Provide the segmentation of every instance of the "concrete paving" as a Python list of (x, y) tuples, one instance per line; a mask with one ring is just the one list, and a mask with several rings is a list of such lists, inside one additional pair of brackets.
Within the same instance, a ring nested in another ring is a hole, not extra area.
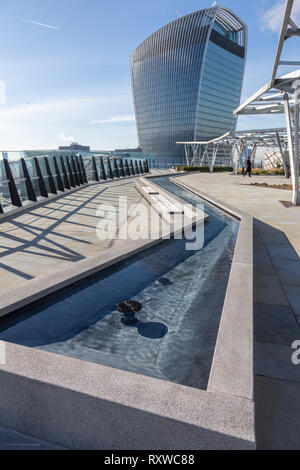
[[(181, 177), (179, 181), (206, 193), (255, 217), (254, 230), (254, 263), (255, 367), (256, 378), (255, 388), (257, 435), (258, 449), (300, 449), (300, 366), (293, 365), (291, 344), (300, 338), (300, 207), (286, 207), (279, 201), (291, 201), (290, 191), (250, 186), (250, 183), (282, 184), (286, 182), (285, 177), (255, 177), (251, 179), (233, 175), (217, 174), (194, 174)], [(243, 292), (236, 293), (242, 296)]]
[(126, 240), (114, 240), (102, 241), (97, 238), (96, 228), (101, 218), (96, 216), (98, 205), (107, 204), (117, 208), (120, 196), (127, 196), (129, 205), (139, 203), (145, 203), (142, 197), (135, 189), (135, 179), (128, 179), (110, 183), (92, 185), (62, 196), (39, 207), (33, 208), (4, 220), (0, 222), (0, 292), (3, 292), (25, 281), (50, 273), (54, 270), (68, 268), (78, 261), (88, 257), (92, 257), (111, 247), (126, 243)]

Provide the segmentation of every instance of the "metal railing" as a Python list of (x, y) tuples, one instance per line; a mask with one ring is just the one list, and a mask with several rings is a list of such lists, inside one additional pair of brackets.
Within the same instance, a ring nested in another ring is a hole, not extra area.
[(150, 172), (148, 160), (140, 160), (139, 163), (121, 157), (99, 156), (99, 155), (84, 157), (80, 155), (61, 155), (59, 159), (55, 156), (50, 156), (36, 157), (28, 159), (21, 158), (10, 162), (7, 158), (0, 159), (0, 214), (3, 214), (5, 208), (18, 207), (22, 207), (26, 201), (36, 202), (41, 198), (47, 198), (51, 195), (55, 195), (94, 182), (106, 181), (115, 179), (128, 177)]

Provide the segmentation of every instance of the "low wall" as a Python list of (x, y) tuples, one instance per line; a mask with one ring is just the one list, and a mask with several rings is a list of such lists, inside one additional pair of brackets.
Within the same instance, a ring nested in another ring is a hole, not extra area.
[(247, 214), (224, 203), (192, 187), (177, 177), (170, 180), (177, 185), (192, 192), (211, 204), (221, 209), (230, 215), (241, 221), (227, 289), (215, 351), (208, 387), (208, 391), (254, 400), (254, 391), (253, 322), (253, 218)]

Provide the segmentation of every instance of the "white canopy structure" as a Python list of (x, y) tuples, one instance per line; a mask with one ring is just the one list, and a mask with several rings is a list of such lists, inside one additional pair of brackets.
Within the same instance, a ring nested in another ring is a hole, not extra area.
[[(185, 146), (185, 151), (187, 163), (192, 165), (203, 164), (204, 160), (209, 160), (210, 172), (214, 168), (216, 157), (221, 145), (224, 153), (228, 152), (236, 173), (244, 156), (255, 158), (257, 147), (261, 146), (265, 147), (278, 148), (281, 154), (284, 167), (287, 175), (291, 172), (293, 191), (292, 201), (294, 205), (300, 205), (299, 179), (299, 123), (300, 81), (300, 69), (278, 77), (279, 66), (300, 66), (300, 61), (287, 61), (281, 60), (284, 45), (287, 40), (293, 37), (300, 37), (300, 28), (296, 25), (291, 16), (295, 0), (287, 0), (283, 21), (272, 74), (271, 80), (243, 104), (233, 112), (235, 116), (246, 115), (285, 114), (286, 120), (286, 129), (272, 129), (248, 130), (232, 133), (228, 132), (222, 136), (207, 142), (177, 142)], [(285, 150), (288, 150), (289, 159), (287, 159)], [(202, 153), (202, 146), (205, 147)]]
[(284, 113), (286, 120), (286, 138), (288, 147), (293, 190), (293, 194), (292, 201), (294, 205), (300, 205), (299, 178), (299, 159), (300, 155), (299, 142), (299, 118), (300, 78), (300, 69), (288, 74), (278, 77), (278, 72), (279, 66), (300, 66), (300, 61), (285, 61), (281, 60), (284, 45), (287, 40), (293, 37), (300, 37), (300, 29), (295, 23), (291, 17), (295, 0), (287, 0), (285, 12), (274, 65), (271, 81), (263, 87), (243, 104), (235, 110), (234, 115), (238, 116), (242, 115), (265, 114), (269, 115), (274, 114)]

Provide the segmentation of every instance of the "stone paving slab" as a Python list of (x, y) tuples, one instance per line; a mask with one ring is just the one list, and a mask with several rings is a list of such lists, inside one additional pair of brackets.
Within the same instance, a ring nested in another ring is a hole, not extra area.
[(99, 240), (96, 233), (96, 228), (100, 219), (95, 212), (100, 204), (109, 204), (117, 208), (120, 196), (127, 196), (129, 205), (140, 203), (147, 205), (135, 188), (135, 179), (97, 184), (85, 187), (73, 193), (64, 195), (41, 206), (31, 208), (26, 212), (16, 214), (8, 219), (0, 220), (0, 293), (8, 289), (33, 278), (47, 274), (56, 269), (64, 269), (81, 260), (98, 255), (102, 251), (125, 242), (127, 240)]
[(264, 377), (256, 377), (256, 429), (258, 450), (299, 450), (300, 446), (300, 383), (277, 380)]
[(254, 336), (256, 341), (277, 344), (285, 345), (290, 347), (292, 343), (299, 334), (299, 327), (292, 310), (289, 306), (284, 306), (260, 304), (254, 304)]
[[(268, 189), (249, 185), (250, 182), (270, 182), (280, 184), (287, 182), (283, 177), (264, 178), (260, 177), (247, 178), (219, 173), (217, 174), (196, 174), (184, 176), (179, 178), (181, 184), (186, 184), (253, 216), (254, 220), (254, 278), (255, 326), (254, 363), (256, 376), (255, 391), (257, 440), (259, 449), (300, 449), (300, 367), (292, 364), (292, 343), (296, 340), (300, 340), (300, 293), (299, 274), (300, 252), (300, 207), (286, 208), (280, 201), (291, 201), (291, 191)], [(240, 291), (237, 295), (244, 295)]]
[[(292, 362), (292, 355), (294, 351), (291, 349), (291, 345), (285, 346), (287, 345), (268, 343), (256, 342), (254, 350), (255, 352), (255, 374), (261, 376), (273, 378), (300, 383), (300, 366), (295, 366)], [(296, 336), (293, 340), (298, 339), (300, 340), (300, 336)]]

